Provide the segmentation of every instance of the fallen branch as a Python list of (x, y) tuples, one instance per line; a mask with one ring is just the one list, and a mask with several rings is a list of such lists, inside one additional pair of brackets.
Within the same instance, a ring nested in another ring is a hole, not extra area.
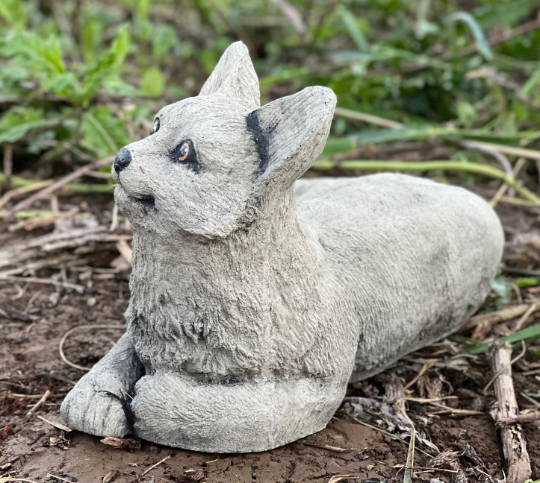
[[(503, 371), (507, 369), (506, 365), (500, 371), (496, 373), (484, 388), (482, 392), (485, 396), (487, 393), (488, 389), (499, 376)], [(510, 361), (508, 367), (510, 367), (524, 356), (526, 352), (526, 345), (524, 341), (524, 340), (521, 341), (522, 345), (522, 350), (520, 354), (515, 358)]]
[(93, 254), (98, 256), (105, 250), (115, 251), (114, 243), (124, 240), (131, 240), (131, 234), (122, 234), (110, 233), (105, 225), (88, 228), (76, 228), (65, 232), (51, 233), (33, 238), (24, 242), (9, 245), (4, 248), (0, 248), (0, 279), (19, 274), (27, 270), (37, 270), (42, 268), (51, 267), (57, 268), (60, 263), (66, 267), (75, 265), (88, 264), (85, 257)]
[(20, 202), (7, 213), (8, 217), (12, 213), (17, 211), (26, 209), (36, 201), (45, 198), (49, 196), (64, 186), (77, 179), (83, 176), (88, 172), (92, 171), (101, 167), (109, 165), (114, 161), (114, 156), (108, 156), (110, 157), (86, 165), (76, 170), (47, 187)]
[(43, 188), (51, 185), (55, 182), (52, 180), (45, 180), (47, 181), (37, 182), (35, 184), (24, 186), (20, 186), (11, 190), (7, 191), (0, 199), (0, 208), (6, 205), (12, 198), (20, 196)]
[[(492, 372), (499, 376), (495, 379), (494, 386), (497, 402), (497, 407), (491, 414), (496, 423), (500, 419), (514, 418), (518, 416), (518, 407), (512, 380), (511, 360), (512, 348), (507, 342), (504, 346), (496, 345), (492, 346), (491, 360)], [(529, 456), (526, 447), (526, 443), (519, 424), (502, 427), (500, 431), (504, 456), (508, 466), (507, 483), (522, 483), (530, 477), (532, 473)]]
[[(62, 192), (100, 193), (112, 193), (115, 185), (107, 184), (74, 183), (70, 183), (61, 187)], [(44, 183), (44, 181), (36, 181), (16, 176), (12, 176), (11, 181), (11, 185), (15, 187), (22, 187), (31, 186)], [(0, 172), (0, 184), (7, 182), (7, 178), (4, 174)], [(53, 182), (49, 183), (52, 185)]]
[(490, 327), (499, 323), (514, 319), (528, 312), (529, 312), (529, 315), (540, 310), (540, 302), (536, 302), (533, 304), (524, 304), (505, 308), (499, 311), (486, 314), (481, 314), (473, 317), (460, 328), (457, 333), (463, 333), (471, 330), (481, 324), (488, 324)]
[(505, 426), (517, 424), (523, 424), (534, 423), (540, 421), (540, 411), (530, 411), (528, 410), (521, 413), (514, 417), (500, 418), (495, 421), (498, 426)]

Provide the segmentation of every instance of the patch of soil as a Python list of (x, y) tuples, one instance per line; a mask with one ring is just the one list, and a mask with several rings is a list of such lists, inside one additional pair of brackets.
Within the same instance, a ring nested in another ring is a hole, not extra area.
[[(70, 367), (61, 361), (58, 350), (60, 338), (72, 327), (88, 324), (107, 324), (120, 327), (128, 301), (128, 288), (126, 280), (93, 280), (93, 294), (57, 292), (54, 288), (31, 286), (21, 295), (17, 286), (4, 286), (0, 292), (0, 307), (11, 316), (0, 318), (0, 432), (2, 461), (0, 465), (17, 476), (37, 481), (56, 481), (46, 474), (55, 474), (65, 479), (75, 477), (80, 482), (95, 483), (111, 472), (117, 482), (158, 481), (190, 482), (202, 475), (205, 482), (327, 482), (333, 475), (348, 475), (372, 481), (400, 481), (403, 474), (395, 466), (404, 464), (407, 457), (407, 446), (381, 433), (356, 423), (334, 418), (324, 431), (306, 438), (305, 443), (298, 442), (264, 453), (233, 455), (202, 454), (174, 449), (144, 442), (141, 449), (133, 452), (115, 449), (101, 443), (99, 438), (75, 432), (65, 434), (34, 416), (28, 419), (24, 415), (48, 388), (51, 392), (46, 404), (35, 413), (53, 421), (60, 421), (59, 406), (64, 396), (83, 372)], [(436, 417), (424, 428), (429, 437), (442, 451), (446, 449), (456, 450), (459, 442), (471, 444), (488, 463), (489, 472), (500, 476), (502, 457), (496, 432), (488, 416), (459, 419)], [(67, 358), (74, 363), (89, 367), (107, 353), (123, 331), (102, 329), (94, 331), (78, 330), (66, 341), (65, 350)], [(417, 481), (428, 481), (436, 476), (443, 481), (449, 481), (449, 472), (419, 473)], [(144, 471), (170, 454), (169, 459), (142, 477)], [(428, 458), (418, 455), (416, 465), (426, 466)], [(58, 436), (64, 436), (68, 442), (58, 444)]]
[[(88, 267), (85, 277), (67, 271), (68, 280), (85, 286), (84, 294), (47, 285), (15, 283), (0, 285), (0, 475), (50, 482), (77, 481), (82, 483), (113, 482), (202, 482), (215, 483), (264, 482), (275, 483), (328, 482), (334, 475), (350, 475), (340, 482), (366, 481), (370, 483), (403, 481), (403, 466), (407, 459), (407, 445), (380, 432), (337, 415), (324, 430), (301, 441), (264, 453), (223, 455), (197, 453), (165, 447), (142, 441), (140, 449), (131, 451), (116, 449), (101, 443), (99, 438), (76, 432), (65, 433), (36, 417), (60, 422), (59, 407), (65, 395), (84, 372), (69, 366), (60, 359), (58, 347), (62, 336), (73, 327), (90, 324), (111, 325), (110, 329), (75, 331), (66, 342), (64, 352), (70, 361), (89, 368), (107, 353), (123, 332), (123, 314), (130, 298), (127, 278)], [(502, 479), (504, 464), (498, 433), (488, 412), (494, 401), (493, 387), (484, 396), (482, 391), (492, 377), (486, 355), (471, 359), (468, 368), (461, 370), (447, 366), (429, 369), (411, 388), (415, 397), (424, 397), (458, 395), (458, 400), (449, 400), (448, 407), (481, 411), (481, 415), (463, 417), (413, 402), (407, 404), (408, 412), (422, 436), (436, 445), (440, 451), (463, 451), (464, 445), (470, 445), (485, 464), (480, 472), (468, 468), (472, 463), (462, 456), (455, 464), (469, 476), (469, 481), (489, 481), (489, 477)], [(424, 352), (409, 356), (384, 374), (350, 387), (347, 395), (383, 399), (386, 375), (396, 373), (405, 384), (417, 376), (423, 358), (438, 357), (437, 352), (447, 350), (443, 343)], [(508, 235), (540, 226), (538, 210), (516, 212), (501, 204), (499, 211)], [(429, 470), (430, 458), (418, 452), (415, 457), (416, 481), (428, 482), (436, 478), (443, 482), (451, 482), (453, 471)], [(537, 425), (528, 425), (524, 429), (535, 477), (540, 477), (540, 432)], [(526, 389), (531, 393), (540, 393), (540, 381), (532, 377), (522, 378), (516, 373), (516, 394)], [(8, 233), (0, 222), (0, 244), (12, 243), (37, 234)], [(45, 404), (30, 417), (25, 415), (47, 390), (51, 392)], [(384, 422), (375, 418), (375, 425), (384, 428)], [(151, 467), (166, 458), (163, 462), (146, 473)], [(426, 446), (416, 446), (429, 452)]]
[[(353, 423), (336, 419), (322, 432), (307, 438), (306, 443), (343, 448), (344, 453), (300, 443), (294, 443), (272, 451), (257, 454), (231, 455), (202, 454), (174, 449), (143, 442), (141, 449), (133, 452), (115, 449), (101, 443), (99, 438), (79, 433), (64, 433), (36, 417), (25, 418), (27, 411), (48, 388), (51, 392), (46, 404), (35, 413), (53, 421), (60, 421), (59, 406), (66, 393), (84, 373), (63, 363), (59, 356), (58, 345), (63, 334), (75, 326), (90, 324), (107, 324), (120, 327), (129, 297), (127, 282), (123, 280), (93, 281), (93, 294), (58, 292), (49, 287), (30, 286), (22, 295), (16, 286), (3, 286), (0, 292), (0, 306), (10, 317), (0, 317), (0, 467), (16, 476), (37, 481), (56, 481), (49, 474), (55, 474), (65, 479), (76, 478), (80, 482), (96, 482), (111, 472), (117, 482), (160, 481), (255, 482), (324, 482), (339, 473), (368, 479), (393, 476), (396, 472), (393, 465), (405, 462), (407, 448), (376, 431)], [(65, 352), (67, 358), (77, 364), (89, 367), (107, 353), (123, 331), (101, 329), (96, 331), (78, 330), (66, 341)], [(169, 455), (169, 459), (141, 478), (142, 472)], [(58, 444), (59, 436), (65, 437), (67, 442)]]

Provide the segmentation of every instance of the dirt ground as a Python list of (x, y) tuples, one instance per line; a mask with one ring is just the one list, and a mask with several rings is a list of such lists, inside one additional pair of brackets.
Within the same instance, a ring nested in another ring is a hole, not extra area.
[[(59, 343), (64, 334), (73, 327), (90, 324), (109, 325), (113, 328), (75, 331), (66, 341), (65, 354), (70, 361), (89, 368), (108, 351), (123, 332), (123, 315), (129, 299), (127, 271), (110, 269), (110, 264), (118, 254), (112, 245), (106, 243), (89, 265), (55, 270), (48, 268), (31, 271), (30, 275), (83, 285), (84, 293), (65, 287), (19, 281), (0, 284), (0, 482), (2, 476), (38, 481), (119, 482), (263, 482), (280, 483), (364, 481), (368, 483), (403, 481), (403, 467), (407, 461), (408, 439), (401, 441), (359, 423), (340, 411), (326, 429), (303, 440), (271, 451), (255, 454), (203, 454), (169, 448), (142, 441), (139, 449), (117, 449), (102, 443), (99, 438), (75, 432), (64, 432), (37, 417), (60, 423), (59, 410), (62, 399), (84, 372), (67, 365), (59, 356)], [(410, 398), (449, 397), (438, 410), (417, 401), (407, 401), (407, 411), (421, 436), (437, 448), (418, 442), (415, 460), (415, 481), (434, 482), (503, 480), (504, 461), (499, 436), (489, 412), (495, 400), (492, 386), (484, 395), (482, 391), (492, 377), (486, 355), (462, 358), (455, 364), (449, 362), (456, 353), (456, 343), (446, 341), (407, 357), (381, 375), (350, 386), (345, 405), (361, 398), (392, 403), (389, 391), (393, 386)], [(529, 208), (517, 209), (499, 204), (499, 213), (510, 240), (525, 232), (531, 233), (540, 228), (540, 210)], [(519, 368), (513, 373), (520, 406), (529, 408), (532, 402), (521, 397), (522, 391), (540, 396), (540, 378), (521, 374)], [(540, 427), (531, 423), (524, 429), (535, 477), (540, 479)], [(30, 238), (50, 233), (48, 229), (8, 232), (6, 222), (0, 224), (0, 246), (23, 244)], [(403, 437), (403, 428), (388, 422), (380, 413), (371, 411), (369, 424), (384, 429), (396, 437)], [(45, 404), (29, 417), (25, 414), (48, 389), (50, 394)], [(442, 360), (418, 377), (424, 360)], [(437, 450), (447, 456), (433, 460), (421, 452), (437, 455)], [(525, 360), (533, 358), (535, 347), (530, 347)], [(476, 415), (464, 415), (462, 410), (477, 411)], [(87, 204), (81, 210), (97, 210)], [(509, 245), (507, 254), (516, 248)]]

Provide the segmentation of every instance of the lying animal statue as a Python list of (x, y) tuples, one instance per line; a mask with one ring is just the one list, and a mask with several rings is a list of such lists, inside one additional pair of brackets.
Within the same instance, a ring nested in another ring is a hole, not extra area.
[(245, 46), (239, 42), (230, 45), (198, 96), (162, 108), (155, 120), (149, 137), (120, 149), (114, 164), (115, 200), (133, 225), (133, 268), (127, 332), (110, 352), (83, 377), (62, 403), (61, 413), (66, 425), (93, 435), (121, 437), (129, 433), (152, 442), (204, 452), (248, 452), (269, 450), (323, 429), (341, 403), (348, 382), (361, 380), (381, 371), (406, 354), (441, 339), (459, 328), (481, 305), (489, 292), (502, 253), (503, 235), (497, 216), (482, 199), (463, 189), (403, 175), (385, 174), (354, 178), (298, 180), (318, 157), (326, 142), (337, 99), (331, 89), (315, 86), (260, 107), (259, 83)]

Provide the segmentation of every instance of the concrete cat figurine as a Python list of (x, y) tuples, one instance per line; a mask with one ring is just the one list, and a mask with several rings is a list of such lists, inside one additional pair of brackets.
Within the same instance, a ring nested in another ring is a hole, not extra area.
[(245, 46), (239, 41), (228, 48), (198, 96), (165, 107), (156, 116), (151, 135), (120, 150), (114, 164), (115, 200), (131, 222), (134, 230), (130, 305), (126, 313), (128, 330), (111, 351), (82, 378), (62, 403), (61, 413), (66, 425), (93, 435), (121, 437), (129, 433), (152, 442), (204, 452), (252, 452), (276, 448), (324, 428), (341, 403), (348, 382), (361, 380), (383, 370), (404, 355), (451, 334), (479, 308), (489, 292), (502, 253), (503, 235), (498, 218), (486, 202), (466, 190), (408, 176), (389, 174), (352, 178), (298, 180), (318, 157), (326, 142), (336, 101), (332, 90), (314, 86), (261, 107), (258, 80)]

